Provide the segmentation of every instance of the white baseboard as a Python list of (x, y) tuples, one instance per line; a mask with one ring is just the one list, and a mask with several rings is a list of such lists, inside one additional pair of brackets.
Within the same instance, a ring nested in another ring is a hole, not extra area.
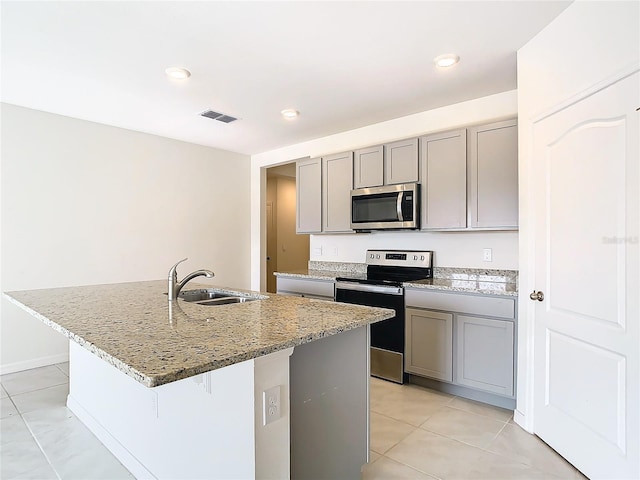
[(67, 406), (74, 414), (103, 444), (129, 471), (136, 479), (143, 479), (156, 480), (156, 477), (146, 468), (117, 440), (78, 402), (70, 395), (67, 396)]
[(69, 357), (68, 353), (63, 353), (44, 357), (40, 357), (33, 359), (1, 365), (0, 366), (0, 375), (8, 374), (45, 366), (53, 365), (58, 363), (69, 362)]
[(514, 422), (517, 424), (529, 433), (533, 434), (533, 427), (530, 421), (530, 417), (525, 416), (524, 414), (517, 410), (514, 413)]

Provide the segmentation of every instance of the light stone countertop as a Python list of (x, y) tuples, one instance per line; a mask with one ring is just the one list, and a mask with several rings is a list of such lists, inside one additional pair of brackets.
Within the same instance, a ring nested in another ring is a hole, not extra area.
[[(518, 291), (517, 272), (510, 271), (448, 268), (436, 269), (434, 278), (403, 283), (403, 287), (412, 288), (489, 295), (500, 295), (518, 297)], [(273, 275), (284, 277), (306, 279), (326, 280), (335, 281), (337, 277), (366, 278), (366, 273), (307, 269), (286, 272), (277, 272)]]
[[(182, 301), (167, 302), (167, 280), (9, 292), (4, 294), (10, 301), (146, 386), (153, 387), (265, 355), (283, 349), (306, 343), (392, 317), (393, 310), (365, 307), (297, 297), (269, 294), (260, 300), (227, 305), (204, 306)], [(190, 282), (185, 289), (210, 288), (254, 295), (258, 293)]]
[(435, 278), (431, 279), (406, 282), (402, 285), (406, 288), (424, 289), (464, 293), (474, 293), (486, 295), (500, 295), (518, 297), (517, 283), (490, 281), (485, 281), (461, 279), (449, 278)]
[(307, 279), (324, 280), (335, 281), (337, 277), (360, 278), (366, 278), (366, 273), (359, 273), (345, 272), (326, 270), (304, 269), (295, 270), (284, 272), (274, 272), (275, 277), (283, 276), (282, 277)]

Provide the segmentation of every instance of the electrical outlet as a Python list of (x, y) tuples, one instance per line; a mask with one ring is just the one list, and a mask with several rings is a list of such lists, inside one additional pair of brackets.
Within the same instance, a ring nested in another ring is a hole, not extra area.
[(331, 248), (331, 250), (332, 256), (337, 257), (338, 255), (338, 248), (335, 246)]
[(313, 250), (313, 255), (314, 257), (318, 257), (322, 256), (322, 247), (314, 247)]
[(281, 417), (281, 387), (279, 385), (263, 391), (263, 425), (266, 425), (275, 421)]
[(483, 260), (487, 262), (491, 262), (492, 260), (492, 249), (490, 248), (485, 248), (483, 251)]

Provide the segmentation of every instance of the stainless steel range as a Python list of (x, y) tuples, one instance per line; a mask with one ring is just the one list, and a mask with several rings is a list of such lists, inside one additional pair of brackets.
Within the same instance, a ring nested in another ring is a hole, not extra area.
[(358, 278), (340, 277), (336, 279), (335, 300), (340, 302), (395, 309), (396, 317), (371, 325), (371, 351), (370, 355), (371, 375), (399, 383), (404, 383), (405, 309), (403, 282), (432, 278), (433, 274), (433, 251), (371, 250), (367, 250), (367, 278)]

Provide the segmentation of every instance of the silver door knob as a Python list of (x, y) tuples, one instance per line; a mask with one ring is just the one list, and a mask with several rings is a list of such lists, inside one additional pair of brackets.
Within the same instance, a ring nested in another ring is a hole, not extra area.
[(535, 301), (536, 300), (540, 301), (541, 303), (544, 299), (544, 296), (543, 292), (534, 290), (530, 295), (530, 299)]

